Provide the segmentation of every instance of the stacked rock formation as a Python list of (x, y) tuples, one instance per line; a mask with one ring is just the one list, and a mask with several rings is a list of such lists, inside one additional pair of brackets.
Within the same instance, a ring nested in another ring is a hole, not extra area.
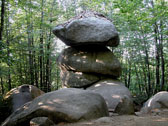
[(70, 21), (69, 21), (64, 24), (59, 25), (55, 27), (53, 31), (55, 35), (63, 41), (66, 45), (71, 46), (71, 47), (64, 49), (58, 58), (58, 62), (60, 66), (61, 70), (61, 79), (63, 83), (64, 86), (77, 88), (81, 88), (86, 87), (93, 84), (98, 81), (107, 76), (109, 76), (114, 79), (118, 78), (121, 74), (121, 66), (118, 60), (114, 55), (106, 46), (110, 46), (113, 47), (118, 45), (119, 43), (119, 37), (117, 32), (114, 26), (111, 21), (107, 19), (103, 16), (97, 13), (90, 12), (86, 12), (79, 15), (81, 16), (76, 17)]
[[(111, 50), (107, 48), (107, 46), (112, 47), (117, 47), (119, 44), (119, 36), (117, 31), (111, 20), (106, 18), (105, 16), (96, 12), (92, 12), (83, 12), (78, 16), (63, 24), (58, 25), (53, 29), (53, 33), (67, 45), (70, 46), (62, 51), (58, 58), (58, 62), (61, 71), (60, 75), (63, 85), (67, 87), (78, 88), (82, 88), (94, 91), (96, 92), (96, 87), (105, 83), (105, 85), (110, 85), (114, 87), (113, 83), (117, 81), (117, 79), (121, 74), (121, 66), (119, 60), (115, 56)], [(104, 97), (110, 110), (116, 109), (118, 104), (121, 99), (125, 99), (125, 95), (130, 97), (130, 93), (124, 94), (121, 92), (129, 92), (127, 88), (123, 84), (116, 82), (119, 90), (122, 86), (123, 91), (117, 92), (116, 88), (117, 95), (121, 94), (123, 96), (118, 98), (118, 102), (111, 108), (108, 99), (105, 95), (110, 95), (106, 93), (100, 93), (105, 89), (99, 89), (99, 93)], [(110, 100), (113, 100), (117, 98), (111, 97)], [(106, 79), (108, 81), (106, 84)], [(113, 95), (116, 95), (114, 92)], [(132, 102), (129, 103), (132, 104)]]

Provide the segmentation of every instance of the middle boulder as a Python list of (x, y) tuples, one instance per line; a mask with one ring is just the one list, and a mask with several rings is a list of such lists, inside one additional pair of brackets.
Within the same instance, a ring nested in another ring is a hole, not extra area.
[(119, 61), (109, 49), (105, 47), (99, 50), (94, 50), (90, 51), (80, 50), (73, 48), (70, 47), (63, 50), (61, 54), (60, 54), (58, 58), (58, 62), (60, 66), (65, 68), (70, 71), (82, 72), (89, 73), (95, 73), (105, 75), (109, 75), (115, 77), (113, 78), (118, 78), (121, 74), (121, 66)]

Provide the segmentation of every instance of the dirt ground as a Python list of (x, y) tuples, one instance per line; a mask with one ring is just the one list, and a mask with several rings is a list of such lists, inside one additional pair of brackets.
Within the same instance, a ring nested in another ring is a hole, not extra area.
[(60, 124), (56, 126), (168, 126), (168, 111), (165, 112), (161, 112), (142, 115), (143, 114), (131, 115), (123, 115), (121, 116), (117, 115), (113, 115), (109, 117), (103, 117), (97, 120), (94, 120), (85, 122), (81, 122), (68, 124)]

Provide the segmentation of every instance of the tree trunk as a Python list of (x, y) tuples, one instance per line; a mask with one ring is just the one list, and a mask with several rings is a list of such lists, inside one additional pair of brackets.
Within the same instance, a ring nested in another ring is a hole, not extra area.
[(4, 23), (5, 9), (5, 0), (2, 0), (1, 7), (1, 19), (0, 32), (0, 42), (2, 42), (3, 31), (4, 27)]
[[(19, 62), (19, 76), (21, 84), (23, 84), (23, 82), (22, 75), (23, 77), (22, 70), (22, 62)], [(20, 59), (24, 60), (21, 58), (23, 58), (22, 54), (23, 56), (23, 51), (21, 50), (19, 54)]]
[(157, 93), (159, 91), (160, 87), (160, 68), (159, 70), (160, 66), (160, 60), (159, 51), (159, 47), (157, 33), (157, 24), (155, 23), (154, 31), (155, 35), (155, 49), (156, 57), (155, 55), (156, 63), (156, 86), (155, 93)]
[(163, 30), (162, 25), (162, 20), (160, 23), (160, 31), (161, 29), (160, 34), (159, 40), (160, 46), (160, 50), (161, 64), (161, 80), (160, 87), (160, 91), (164, 90), (165, 78), (165, 63), (164, 59), (163, 46), (163, 35), (162, 31), (163, 33), (162, 28)]
[(3, 78), (1, 76), (1, 88), (2, 96), (4, 93), (4, 89), (3, 82)]
[(145, 73), (145, 68), (148, 68), (147, 69), (146, 73), (147, 71), (147, 91), (148, 97), (150, 97), (152, 92), (151, 85), (151, 75), (149, 74), (151, 74), (150, 70), (150, 66), (149, 57), (147, 44), (146, 40), (146, 36), (144, 34), (143, 30), (141, 30), (142, 34), (143, 35), (139, 35), (139, 38), (141, 38), (141, 40), (144, 44), (144, 48), (145, 58), (145, 67), (143, 70)]
[(134, 62), (134, 65), (136, 76), (138, 86), (139, 90), (139, 92), (142, 92), (141, 84), (138, 72), (136, 64)]
[[(4, 26), (4, 22), (5, 10), (5, 0), (2, 0), (1, 3), (1, 18), (0, 31), (0, 53), (2, 49), (2, 45), (1, 47), (2, 43), (3, 35)], [(3, 79), (1, 76), (1, 83), (2, 93), (4, 93), (3, 83)]]
[[(10, 51), (9, 46), (10, 48), (9, 34), (9, 29), (8, 31), (9, 27), (9, 17), (7, 12), (6, 25), (6, 37), (7, 51), (7, 56), (8, 62), (7, 60), (8, 70), (8, 90), (11, 90), (11, 69), (10, 71), (11, 67), (10, 69), (11, 65), (11, 63), (10, 59), (11, 61), (10, 56)], [(7, 9), (9, 13), (9, 11), (8, 4), (7, 5)]]
[[(51, 70), (51, 59), (50, 61), (51, 53), (50, 51), (52, 50), (50, 49), (51, 41), (52, 29), (50, 28), (49, 36), (48, 36), (47, 51), (47, 55), (46, 70), (46, 80), (47, 90), (48, 92), (51, 91), (51, 72), (50, 74)], [(52, 24), (52, 20), (53, 6), (55, 5), (56, 1), (57, 0), (53, 0), (51, 7), (50, 16), (50, 26)]]
[(34, 65), (35, 79), (35, 83), (36, 87), (39, 87), (39, 83), (38, 85), (39, 81), (38, 78), (39, 80), (38, 75), (38, 71), (39, 67), (37, 66), (36, 57), (36, 51), (33, 51), (34, 61)]
[(127, 81), (128, 79), (127, 85), (128, 89), (130, 87), (131, 77), (131, 64), (128, 60), (129, 66), (128, 74), (128, 78)]
[(29, 28), (27, 28), (28, 40), (28, 46), (29, 52), (28, 50), (29, 54), (29, 70), (30, 80), (30, 84), (33, 85), (34, 85), (34, 78), (33, 65), (32, 52), (32, 45), (30, 33), (31, 32), (30, 28), (30, 24), (29, 23), (27, 27)]
[[(154, 26), (154, 32), (155, 38), (154, 36), (155, 42), (155, 49), (156, 57), (155, 55), (156, 63), (156, 86), (155, 93), (157, 93), (160, 89), (160, 53), (159, 55), (160, 51), (160, 47), (159, 38), (158, 34), (159, 34), (158, 28), (157, 21), (155, 21)], [(152, 12), (154, 18), (156, 14), (156, 13), (154, 9), (154, 5), (155, 7), (153, 0), (151, 0), (151, 4), (153, 11)]]
[[(34, 85), (34, 77), (33, 62), (32, 50), (33, 46), (33, 34), (32, 36), (33, 29), (32, 31), (33, 27), (31, 19), (32, 15), (32, 11), (30, 7), (28, 9), (28, 15), (26, 12), (27, 16), (27, 29), (28, 41), (28, 45), (29, 59), (29, 69), (30, 83), (32, 85)], [(32, 4), (31, 1), (32, 0), (28, 1), (31, 3), (29, 4)]]
[[(49, 37), (47, 45), (47, 56), (46, 69), (46, 80), (47, 90), (48, 92), (51, 91), (51, 84), (50, 77), (51, 79), (50, 73), (51, 65), (50, 56), (51, 58), (50, 54), (51, 56), (50, 49), (51, 39), (52, 29), (50, 29), (50, 32), (48, 37)], [(51, 22), (50, 23), (51, 25)]]
[(57, 64), (57, 72), (56, 70), (57, 74), (57, 91), (59, 88), (59, 68)]
[(44, 55), (43, 48), (43, 27), (42, 29), (43, 22), (43, 18), (44, 14), (43, 10), (44, 0), (42, 0), (41, 7), (42, 11), (41, 9), (41, 16), (40, 31), (40, 58), (39, 56), (40, 60), (40, 88), (44, 91), (46, 92), (44, 88), (44, 86), (43, 82), (44, 84), (43, 79), (43, 73), (44, 75), (43, 71), (44, 73), (43, 68), (44, 68), (43, 59)]
[[(125, 86), (128, 87), (128, 83), (127, 85), (128, 82), (127, 77), (128, 71), (126, 66), (124, 69), (125, 72), (124, 77)], [(127, 64), (126, 65), (127, 67)]]

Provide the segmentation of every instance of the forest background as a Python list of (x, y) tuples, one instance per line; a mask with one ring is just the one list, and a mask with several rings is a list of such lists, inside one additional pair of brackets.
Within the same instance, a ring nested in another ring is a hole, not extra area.
[(46, 92), (59, 89), (61, 87), (61, 83), (59, 75), (59, 69), (56, 62), (57, 57), (61, 50), (66, 47), (53, 35), (52, 31), (53, 27), (68, 20), (83, 11), (88, 10), (93, 10), (102, 13), (113, 21), (114, 24), (120, 35), (120, 45), (116, 48), (111, 48), (122, 64), (122, 75), (119, 79), (129, 88), (133, 95), (139, 98), (146, 99), (152, 95), (162, 90), (168, 90), (168, 0), (1, 0), (0, 3), (1, 7), (0, 42), (0, 91), (1, 97), (5, 93), (13, 88), (23, 84), (29, 84), (34, 85)]

